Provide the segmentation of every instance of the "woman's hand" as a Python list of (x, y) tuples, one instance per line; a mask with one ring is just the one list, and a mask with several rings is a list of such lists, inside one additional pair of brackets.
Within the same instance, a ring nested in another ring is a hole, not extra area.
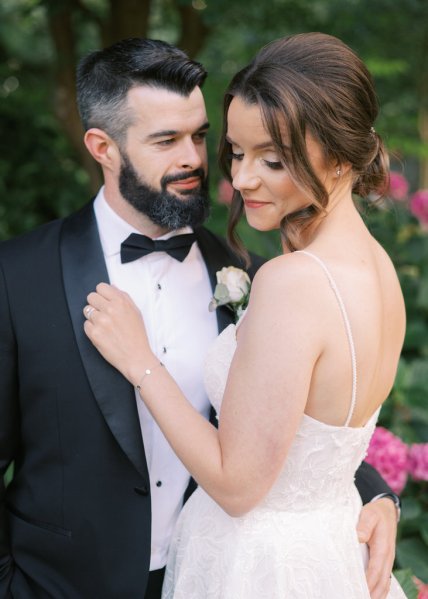
[(101, 283), (96, 286), (96, 291), (89, 294), (87, 298), (88, 303), (83, 310), (86, 320), (84, 324), (85, 333), (104, 358), (124, 375), (134, 386), (138, 384), (145, 369), (152, 366), (156, 362), (156, 358), (150, 348), (143, 320), (140, 312), (128, 294), (106, 283)]

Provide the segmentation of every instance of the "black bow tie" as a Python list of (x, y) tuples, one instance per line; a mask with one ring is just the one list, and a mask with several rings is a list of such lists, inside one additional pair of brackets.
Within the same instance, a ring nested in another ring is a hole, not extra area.
[(167, 253), (174, 258), (182, 262), (188, 254), (191, 246), (196, 238), (194, 233), (184, 234), (174, 236), (166, 240), (154, 240), (146, 236), (140, 234), (132, 233), (121, 245), (121, 262), (126, 263), (130, 262), (155, 251), (162, 251)]

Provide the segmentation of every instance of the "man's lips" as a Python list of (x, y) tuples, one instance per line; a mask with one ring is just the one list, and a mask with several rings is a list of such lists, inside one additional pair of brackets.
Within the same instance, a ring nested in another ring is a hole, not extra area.
[(264, 202), (252, 199), (244, 199), (244, 203), (246, 207), (255, 209), (260, 208), (261, 208), (268, 205), (270, 203), (268, 202)]
[(201, 181), (199, 177), (191, 177), (193, 178), (189, 178), (171, 182), (170, 185), (182, 190), (186, 190), (195, 188), (199, 186)]

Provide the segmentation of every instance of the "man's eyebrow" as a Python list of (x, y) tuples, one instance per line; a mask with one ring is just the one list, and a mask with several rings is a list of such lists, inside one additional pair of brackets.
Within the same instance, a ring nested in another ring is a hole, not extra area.
[[(148, 140), (160, 138), (164, 137), (175, 136), (179, 134), (181, 132), (178, 130), (162, 130), (154, 132), (148, 135), (146, 139)], [(211, 124), (207, 121), (198, 128), (195, 132), (196, 133), (203, 131), (208, 130)]]

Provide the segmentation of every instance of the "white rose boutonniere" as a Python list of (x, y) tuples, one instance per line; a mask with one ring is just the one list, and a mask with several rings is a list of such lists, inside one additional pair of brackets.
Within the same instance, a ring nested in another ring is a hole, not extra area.
[(244, 270), (231, 266), (229, 267), (224, 267), (216, 273), (217, 280), (217, 284), (214, 291), (214, 296), (209, 305), (209, 310), (214, 311), (217, 307), (225, 305), (235, 313), (235, 321), (239, 319), (248, 304), (251, 285), (250, 279), (248, 275)]

